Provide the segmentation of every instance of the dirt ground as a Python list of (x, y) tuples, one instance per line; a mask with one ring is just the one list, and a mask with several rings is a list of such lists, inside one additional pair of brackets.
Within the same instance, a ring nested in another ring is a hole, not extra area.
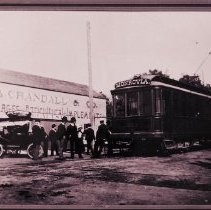
[[(77, 157), (73, 160), (68, 158), (64, 161), (55, 160), (55, 157), (48, 157), (39, 162), (35, 162), (24, 155), (17, 157), (7, 156), (0, 159), (0, 205), (24, 205), (28, 204), (51, 205), (90, 205), (94, 206), (111, 205), (211, 205), (211, 149), (206, 149), (178, 154), (174, 154), (168, 157), (118, 157), (95, 159), (91, 159), (88, 155), (84, 155), (84, 160)], [(68, 152), (64, 156), (69, 157)]]

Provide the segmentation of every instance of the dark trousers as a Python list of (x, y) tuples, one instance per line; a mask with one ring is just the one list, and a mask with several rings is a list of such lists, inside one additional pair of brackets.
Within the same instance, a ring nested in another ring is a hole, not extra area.
[(87, 154), (89, 154), (90, 150), (93, 155), (94, 153), (94, 151), (92, 145), (93, 140), (87, 140)]
[(82, 149), (79, 142), (79, 139), (75, 140), (76, 139), (70, 139), (70, 148), (71, 158), (75, 158), (74, 157), (75, 152), (78, 153), (79, 158), (82, 158)]
[(59, 151), (59, 158), (61, 158), (62, 160), (63, 156), (63, 149), (64, 139), (61, 139), (57, 140), (57, 143)]
[(113, 144), (112, 140), (108, 138), (108, 149), (107, 154), (108, 156), (112, 156), (113, 154)]
[(48, 157), (48, 141), (45, 139), (43, 142), (43, 143), (44, 157)]
[(55, 155), (54, 154), (54, 150), (56, 153), (56, 155), (59, 155), (58, 146), (56, 141), (51, 141), (51, 156)]
[(68, 140), (66, 139), (64, 139), (63, 146), (63, 152), (66, 152), (67, 150)]
[(96, 140), (94, 147), (94, 157), (99, 157), (101, 154), (104, 147), (104, 140), (102, 139), (98, 140)]
[(39, 159), (39, 155), (40, 151), (41, 143), (34, 143), (33, 157), (34, 160), (38, 160)]

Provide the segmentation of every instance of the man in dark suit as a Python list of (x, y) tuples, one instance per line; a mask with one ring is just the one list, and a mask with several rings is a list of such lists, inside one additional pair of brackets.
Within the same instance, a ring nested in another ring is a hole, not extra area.
[(107, 153), (108, 157), (111, 157), (113, 154), (113, 143), (111, 138), (111, 134), (110, 136), (112, 128), (111, 124), (112, 123), (108, 120), (106, 123), (107, 128), (109, 133), (107, 141), (108, 141), (108, 149)]
[(40, 126), (42, 134), (42, 139), (44, 154), (43, 153), (44, 157), (48, 157), (48, 138), (46, 137), (48, 137), (46, 132), (45, 131), (45, 130), (42, 124), (40, 122)]
[(34, 147), (33, 159), (36, 160), (40, 159), (39, 158), (39, 153), (42, 140), (43, 137), (43, 133), (41, 128), (40, 121), (38, 118), (36, 121), (35, 119), (35, 123), (32, 128), (32, 135)]
[(66, 136), (66, 128), (65, 126), (67, 122), (67, 117), (64, 116), (62, 119), (62, 121), (59, 125), (57, 131), (57, 142), (59, 149), (59, 157), (62, 161), (64, 159), (63, 154), (63, 147)]
[(105, 141), (109, 139), (110, 133), (107, 127), (104, 123), (104, 120), (101, 120), (96, 135), (96, 141), (94, 147), (94, 153), (93, 157), (98, 157), (100, 156), (104, 146)]
[(95, 136), (94, 131), (91, 127), (91, 126), (90, 122), (88, 125), (87, 123), (87, 127), (84, 132), (84, 133), (87, 143), (87, 153), (88, 155), (90, 150), (93, 156), (94, 151), (92, 146), (92, 142), (95, 140)]
[(70, 148), (71, 158), (74, 159), (74, 157), (75, 149), (79, 150), (77, 151), (79, 156), (79, 158), (84, 158), (82, 157), (82, 153), (79, 143), (80, 145), (78, 137), (78, 132), (76, 124), (76, 118), (74, 117), (72, 117), (70, 121), (70, 124), (68, 125), (66, 135), (67, 133), (67, 138), (69, 139), (70, 143)]
[(57, 141), (57, 140), (56, 125), (54, 124), (52, 124), (52, 127), (50, 131), (49, 132), (48, 138), (50, 139), (51, 145), (51, 156), (55, 155), (54, 154), (54, 150), (56, 153), (56, 155), (59, 155)]

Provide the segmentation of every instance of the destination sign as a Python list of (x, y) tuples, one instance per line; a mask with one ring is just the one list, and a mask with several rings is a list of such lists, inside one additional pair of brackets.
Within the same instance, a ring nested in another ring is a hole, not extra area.
[(138, 78), (136, 79), (132, 79), (118, 82), (115, 84), (115, 88), (119, 88), (131, 86), (137, 86), (146, 85), (150, 85), (151, 83), (150, 79), (144, 78)]

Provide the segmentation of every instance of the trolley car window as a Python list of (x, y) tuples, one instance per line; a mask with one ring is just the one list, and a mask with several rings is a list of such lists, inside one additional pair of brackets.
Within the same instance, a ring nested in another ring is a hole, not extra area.
[(116, 116), (119, 117), (125, 116), (125, 95), (123, 94), (120, 94), (116, 95), (114, 99), (115, 99), (115, 108)]
[(161, 90), (159, 89), (155, 89), (155, 111), (156, 113), (160, 113), (161, 111)]
[(178, 91), (173, 91), (173, 108), (174, 106), (173, 110), (175, 115), (183, 115), (184, 110), (183, 103), (182, 93), (181, 93)]
[(163, 103), (162, 106), (163, 104), (163, 111), (166, 115), (170, 114), (172, 110), (171, 99), (171, 94), (170, 90), (168, 90), (164, 89), (163, 92), (163, 101), (162, 99)]
[(138, 92), (129, 92), (131, 93), (127, 93), (127, 116), (131, 116), (138, 115)]
[(147, 90), (143, 90), (143, 98), (142, 100), (144, 101), (141, 101), (143, 108), (143, 114), (146, 115), (151, 114), (152, 112), (152, 101), (151, 90), (145, 89)]

